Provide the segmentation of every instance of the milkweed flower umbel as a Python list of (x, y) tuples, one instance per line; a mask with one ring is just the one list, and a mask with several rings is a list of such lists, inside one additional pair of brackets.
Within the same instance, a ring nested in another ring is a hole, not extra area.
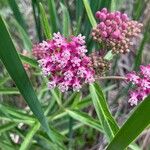
[(105, 8), (104, 7), (101, 11), (97, 11), (96, 14), (96, 18), (100, 21), (96, 27), (96, 28), (93, 29), (92, 32), (93, 39), (107, 46), (107, 48), (112, 50), (113, 53), (125, 53), (131, 51), (128, 49), (130, 49), (133, 43), (133, 38), (136, 38), (139, 34), (141, 31), (142, 24), (137, 22), (137, 21), (130, 20), (127, 14), (119, 12), (120, 11), (111, 12), (107, 12), (109, 11)]
[[(48, 86), (51, 89), (57, 87), (63, 92), (73, 89), (73, 91), (79, 91), (84, 83), (89, 83), (94, 82), (94, 71), (91, 67), (91, 62), (90, 58), (86, 55), (87, 50), (85, 44), (85, 37), (81, 35), (81, 34), (77, 36), (73, 36), (68, 39), (63, 36), (58, 32), (59, 33), (54, 33), (53, 39), (48, 41), (42, 41), (44, 42), (38, 44), (33, 48), (36, 52), (36, 55), (39, 60), (38, 61), (42, 69), (44, 76), (48, 77), (49, 81)], [(42, 52), (42, 57), (41, 55)]]
[(137, 72), (131, 72), (126, 75), (126, 77), (127, 81), (131, 82), (133, 86), (134, 90), (130, 92), (130, 96), (129, 103), (132, 105), (137, 105), (138, 102), (142, 100), (144, 100), (144, 98), (150, 94), (150, 64), (146, 66), (141, 65), (140, 67), (140, 71), (136, 73)]

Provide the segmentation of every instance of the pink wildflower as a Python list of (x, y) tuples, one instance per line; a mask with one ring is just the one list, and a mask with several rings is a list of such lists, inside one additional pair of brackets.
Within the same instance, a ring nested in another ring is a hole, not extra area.
[(34, 55), (36, 50), (36, 56), (38, 60), (39, 64), (42, 69), (44, 76), (48, 77), (49, 81), (48, 86), (51, 89), (57, 87), (63, 92), (65, 92), (71, 89), (75, 91), (79, 91), (84, 83), (89, 83), (94, 82), (94, 71), (91, 67), (91, 62), (90, 58), (86, 55), (87, 50), (85, 44), (85, 37), (81, 35), (81, 34), (76, 37), (74, 36), (71, 37), (70, 40), (67, 39), (58, 32), (59, 33), (54, 33), (54, 36), (52, 40), (46, 41), (45, 41), (34, 46)]
[(134, 91), (130, 92), (130, 96), (129, 103), (132, 105), (137, 105), (138, 102), (142, 100), (144, 100), (144, 98), (150, 94), (150, 74), (149, 76), (150, 72), (150, 65), (146, 65), (148, 66), (140, 66), (140, 71), (136, 73), (134, 72), (129, 73), (126, 75), (127, 81), (130, 81), (134, 86), (135, 91), (134, 89)]

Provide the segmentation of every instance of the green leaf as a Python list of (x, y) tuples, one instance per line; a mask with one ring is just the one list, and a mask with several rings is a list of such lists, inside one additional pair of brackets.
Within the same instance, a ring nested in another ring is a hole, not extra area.
[(2, 132), (8, 132), (6, 131), (10, 130), (16, 126), (16, 123), (14, 123), (10, 122), (12, 123), (7, 123), (0, 126), (0, 134), (4, 133)]
[(97, 24), (92, 12), (92, 11), (89, 4), (88, 0), (83, 0), (83, 1), (86, 11), (87, 14), (91, 24), (93, 27), (96, 27)]
[(19, 54), (20, 57), (23, 62), (26, 63), (35, 68), (39, 68), (37, 67), (39, 66), (37, 61), (34, 59), (28, 57), (21, 54)]
[(70, 22), (70, 18), (68, 10), (64, 4), (60, 3), (62, 9), (63, 15), (63, 33), (65, 37), (66, 35), (66, 37), (70, 35), (70, 31), (71, 27)]
[(9, 33), (4, 22), (2, 18), (0, 16), (0, 54), (0, 58), (5, 66), (8, 72), (14, 81), (18, 89), (22, 95), (29, 106), (31, 110), (40, 122), (42, 126), (45, 130), (51, 139), (55, 142), (56, 142), (56, 137), (54, 137), (52, 132), (49, 128), (46, 118), (44, 115), (42, 108), (35, 93), (31, 83), (26, 73), (19, 57), (13, 43)]
[[(116, 9), (116, 0), (112, 0), (111, 1), (111, 11), (115, 11)], [(117, 0), (118, 1), (120, 0)]]
[(53, 32), (57, 32), (58, 30), (58, 18), (56, 10), (55, 1), (53, 0), (48, 0), (47, 3), (48, 1), (49, 11), (50, 19), (51, 27)]
[(9, 79), (10, 81), (10, 77), (8, 76), (6, 76), (1, 79), (0, 80), (0, 86), (1, 86), (7, 82)]
[(21, 93), (17, 90), (19, 89), (13, 88), (0, 88), (0, 95), (10, 95), (15, 94), (19, 94)]
[(88, 115), (86, 113), (75, 110), (72, 110), (66, 109), (66, 111), (70, 116), (76, 120), (77, 120), (86, 125), (88, 125), (88, 126), (93, 128), (101, 132), (103, 132), (102, 128), (99, 122)]
[(36, 122), (38, 123), (35, 123), (35, 124), (30, 130), (27, 134), (22, 144), (21, 145), (20, 150), (27, 150), (29, 147), (33, 137), (40, 127), (40, 123)]
[(31, 51), (32, 47), (32, 43), (28, 35), (25, 31), (23, 27), (15, 20), (13, 20), (14, 25), (15, 25), (19, 32), (21, 36), (21, 40), (22, 40), (24, 45), (24, 49), (28, 51)]
[(25, 112), (19, 109), (15, 108), (14, 108), (0, 104), (0, 111), (6, 115), (7, 116), (11, 118), (15, 118), (25, 120), (29, 120), (33, 122), (36, 120), (34, 117), (29, 115)]
[(107, 52), (104, 58), (104, 59), (109, 61), (113, 59), (113, 57), (117, 54), (113, 54), (111, 50)]
[(27, 27), (27, 26), (21, 13), (20, 12), (19, 8), (16, 2), (16, 0), (8, 0), (8, 2), (10, 6), (17, 21), (21, 26), (23, 29), (24, 27), (24, 29), (27, 34), (27, 29), (26, 31)]
[(133, 15), (132, 15), (134, 20), (139, 20), (142, 15), (143, 12), (146, 5), (146, 4), (147, 3), (142, 0), (135, 0), (133, 6)]
[[(115, 135), (118, 131), (119, 130), (119, 126), (117, 124), (115, 120), (111, 114), (108, 107), (106, 99), (103, 92), (101, 88), (98, 84), (99, 83), (95, 83), (94, 85), (98, 95), (99, 95), (99, 97), (101, 100), (101, 104), (104, 110), (105, 114), (107, 117), (107, 118), (112, 130), (113, 130), (113, 132)], [(102, 96), (102, 100), (101, 98)]]
[(116, 150), (116, 146), (117, 148), (117, 150), (122, 150), (126, 148), (129, 144), (137, 138), (140, 134), (150, 123), (150, 118), (148, 114), (150, 114), (150, 96), (148, 96), (136, 109), (128, 119), (119, 131), (115, 136), (114, 138), (107, 148), (107, 150)]
[(116, 123), (112, 116), (111, 117), (111, 113), (110, 113), (104, 96), (103, 93), (99, 87), (98, 89), (98, 85), (96, 83), (94, 84), (90, 84), (90, 91), (94, 106), (99, 119), (106, 134), (108, 140), (111, 141), (115, 134), (119, 128)]
[(42, 4), (43, 3), (39, 3), (40, 13), (40, 18), (44, 32), (44, 33), (46, 37), (46, 39), (51, 39), (52, 37), (50, 26), (47, 18), (46, 13)]
[(33, 16), (35, 21), (36, 29), (37, 34), (40, 42), (43, 40), (43, 36), (41, 28), (40, 19), (40, 17), (39, 13), (40, 15), (39, 4), (39, 0), (32, 0), (32, 2)]
[(61, 97), (59, 97), (59, 92), (57, 88), (49, 90), (51, 91), (52, 95), (55, 99), (57, 102), (59, 106), (63, 106), (62, 105)]
[(145, 45), (148, 40), (150, 32), (150, 21), (149, 19), (147, 26), (146, 24), (146, 29), (145, 29), (142, 41), (141, 41), (139, 49), (138, 48), (137, 53), (134, 64), (134, 69), (137, 70), (141, 64), (142, 62), (142, 56)]

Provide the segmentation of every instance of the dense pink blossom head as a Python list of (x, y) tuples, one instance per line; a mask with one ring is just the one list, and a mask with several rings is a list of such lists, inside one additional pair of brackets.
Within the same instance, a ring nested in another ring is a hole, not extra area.
[(129, 52), (129, 50), (131, 47), (131, 43), (133, 38), (136, 38), (141, 31), (142, 24), (141, 24), (136, 21), (130, 20), (127, 14), (119, 12), (120, 11), (110, 12), (105, 8), (104, 8), (101, 10), (96, 12), (96, 18), (97, 18), (99, 22), (98, 21), (97, 27), (92, 30), (92, 35), (95, 40), (101, 43), (103, 42), (106, 46), (106, 48), (107, 48), (111, 49), (113, 53), (124, 53)]
[(49, 80), (48, 87), (51, 89), (57, 87), (63, 92), (70, 90), (70, 89), (74, 91), (79, 91), (84, 83), (89, 83), (94, 82), (94, 71), (91, 67), (91, 61), (89, 57), (85, 55), (87, 51), (85, 43), (85, 37), (81, 35), (75, 36), (70, 37), (69, 40), (62, 35), (58, 32), (59, 33), (54, 33), (53, 39), (48, 41), (44, 41), (34, 46), (33, 51), (34, 49), (34, 54), (36, 54), (38, 61), (42, 69), (44, 76), (46, 76)]
[(145, 99), (145, 97), (149, 95), (150, 93), (150, 65), (145, 66), (141, 65), (140, 68), (139, 72), (135, 73), (137, 72), (132, 72), (127, 74), (126, 77), (127, 81), (131, 82), (133, 86), (133, 91), (130, 92), (130, 96), (129, 103), (132, 105), (137, 105), (138, 102)]

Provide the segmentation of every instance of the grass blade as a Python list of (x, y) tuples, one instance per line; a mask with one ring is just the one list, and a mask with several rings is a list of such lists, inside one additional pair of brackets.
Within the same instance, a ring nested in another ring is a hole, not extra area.
[(38, 68), (38, 62), (34, 59), (28, 57), (21, 54), (19, 55), (21, 59), (24, 63), (26, 63), (35, 68)]
[(22, 42), (23, 41), (25, 51), (26, 50), (31, 51), (32, 47), (32, 43), (28, 35), (25, 31), (23, 27), (22, 29), (22, 25), (21, 27), (20, 25), (15, 19), (13, 22), (18, 30), (20, 34), (21, 38)]
[(6, 76), (1, 79), (0, 80), (0, 86), (4, 85), (9, 79), (10, 81), (10, 77), (8, 76)]
[(44, 115), (42, 108), (34, 91), (30, 81), (24, 69), (18, 54), (17, 53), (11, 38), (9, 33), (4, 22), (2, 18), (0, 16), (0, 54), (0, 58), (5, 66), (8, 72), (14, 81), (17, 87), (22, 95), (29, 106), (31, 110), (40, 122), (42, 126), (45, 130), (49, 136), (53, 141), (55, 141), (55, 137), (53, 137), (53, 135), (50, 129), (49, 128), (46, 118)]
[(77, 120), (86, 125), (88, 125), (88, 126), (93, 128), (101, 132), (103, 132), (102, 128), (98, 121), (94, 119), (85, 113), (75, 110), (69, 110), (67, 109), (66, 111), (70, 116), (76, 120)]
[(48, 4), (49, 8), (50, 19), (51, 27), (53, 32), (58, 32), (58, 17), (56, 11), (55, 1), (53, 0), (48, 0)]
[(96, 21), (94, 17), (91, 9), (89, 4), (88, 0), (83, 0), (84, 5), (86, 10), (86, 12), (90, 21), (91, 24), (94, 28), (97, 24)]
[(43, 35), (41, 29), (40, 19), (39, 12), (39, 0), (32, 0), (32, 4), (33, 14), (35, 22), (37, 35), (38, 35), (39, 41), (42, 41), (43, 37)]
[(135, 59), (134, 68), (136, 71), (142, 62), (142, 55), (145, 45), (148, 40), (150, 32), (150, 20), (149, 20), (144, 33), (143, 38), (140, 45), (139, 49), (137, 50), (137, 54)]
[(68, 10), (64, 4), (60, 3), (62, 9), (63, 15), (63, 33), (65, 37), (66, 35), (66, 37), (70, 35), (70, 26), (71, 28), (70, 22), (70, 18)]
[(10, 95), (15, 94), (19, 94), (21, 93), (17, 90), (19, 89), (13, 88), (0, 88), (0, 95)]
[(137, 108), (125, 123), (116, 135), (112, 141), (107, 148), (107, 150), (116, 150), (116, 146), (117, 148), (117, 150), (122, 150), (126, 148), (130, 143), (136, 139), (139, 135), (150, 123), (150, 118), (148, 114), (150, 113), (150, 108), (149, 110), (150, 104), (150, 96), (148, 96)]
[(10, 130), (16, 126), (16, 123), (7, 123), (0, 126), (0, 134), (4, 133), (2, 132), (8, 132), (6, 131)]
[(27, 134), (22, 144), (21, 145), (20, 150), (27, 150), (29, 147), (33, 137), (40, 127), (40, 123), (36, 123)]
[(13, 12), (14, 16), (19, 24), (20, 24), (23, 29), (24, 27), (24, 29), (26, 32), (27, 34), (27, 26), (21, 13), (20, 12), (19, 8), (16, 2), (16, 0), (8, 0), (8, 2)]
[(47, 16), (46, 17), (46, 13), (42, 4), (43, 3), (39, 3), (40, 13), (40, 18), (41, 22), (44, 32), (44, 33), (46, 37), (46, 39), (51, 39), (52, 37), (51, 31)]
[(107, 138), (110, 142), (112, 140), (115, 134), (119, 128), (111, 115), (108, 109), (108, 107), (106, 103), (106, 99), (105, 101), (104, 96), (101, 90), (99, 89), (101, 88), (98, 89), (96, 84), (91, 84), (90, 87), (90, 91), (94, 106), (99, 119), (101, 123), (105, 133), (106, 133)]

